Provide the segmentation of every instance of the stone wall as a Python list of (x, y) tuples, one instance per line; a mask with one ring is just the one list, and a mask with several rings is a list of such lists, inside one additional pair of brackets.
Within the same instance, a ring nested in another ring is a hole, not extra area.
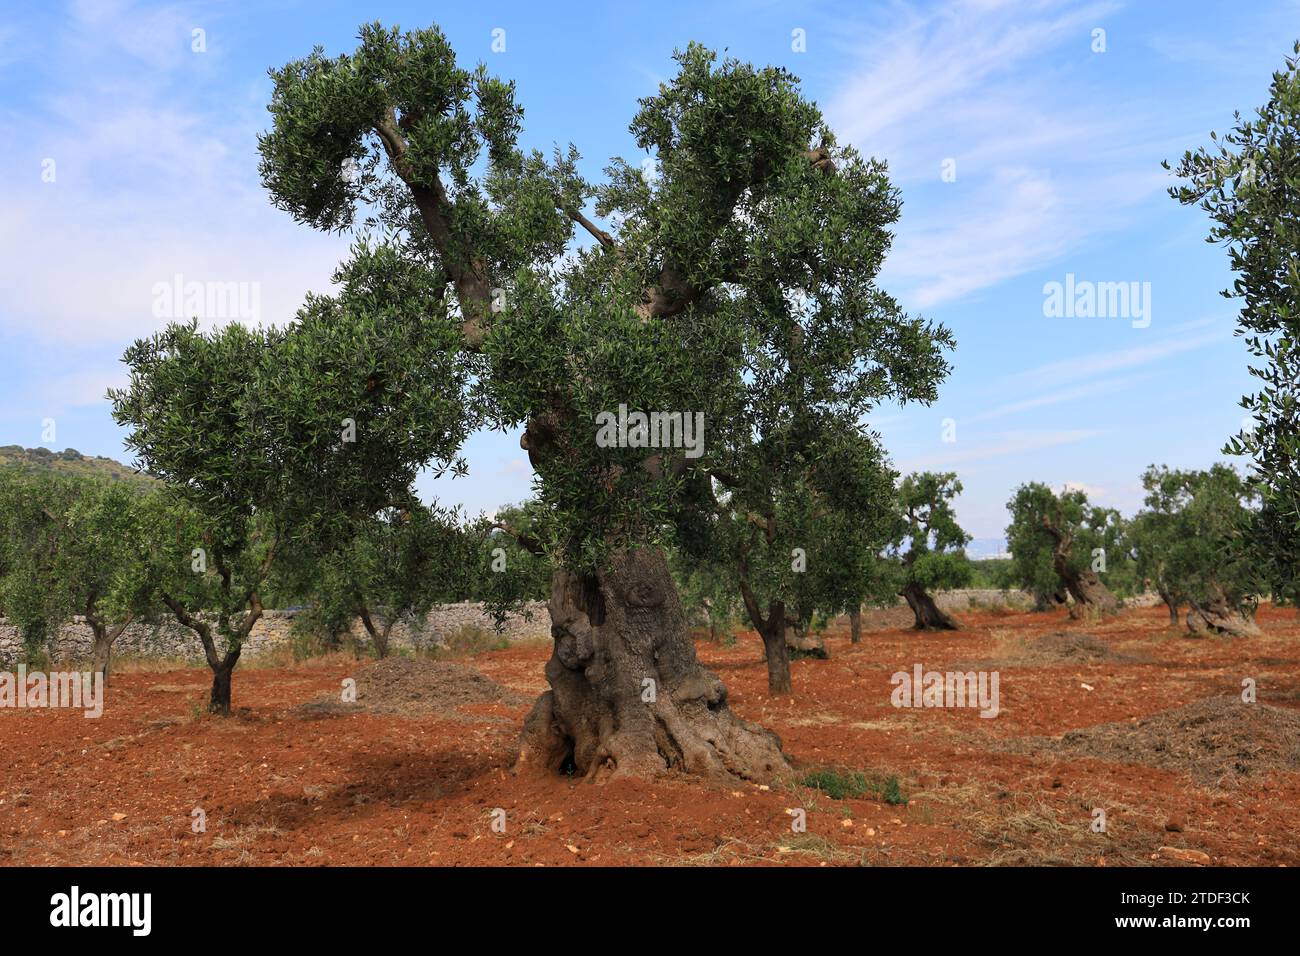
[[(392, 649), (424, 649), (445, 643), (447, 635), (472, 627), (493, 634), (493, 621), (476, 602), (436, 606), (421, 622), (403, 620), (395, 624), (390, 635)], [(195, 634), (171, 619), (152, 624), (130, 624), (114, 645), (113, 655), (199, 662), (203, 660), (202, 646)], [(294, 611), (265, 611), (245, 643), (243, 657), (250, 659), (280, 651), (291, 646)], [(531, 602), (518, 614), (507, 617), (500, 633), (508, 641), (550, 638), (550, 620), (544, 602)], [(90, 627), (78, 618), (63, 626), (51, 643), (51, 656), (57, 661), (84, 661), (90, 659), (93, 639)], [(0, 668), (10, 668), (24, 658), (22, 639), (16, 628), (0, 617)], [(353, 623), (352, 634), (364, 646), (370, 641), (359, 620)]]

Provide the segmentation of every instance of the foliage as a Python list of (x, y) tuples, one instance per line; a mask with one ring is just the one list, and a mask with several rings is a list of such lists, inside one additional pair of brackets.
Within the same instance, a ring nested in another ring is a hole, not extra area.
[(1185, 153), (1174, 171), (1187, 182), (1169, 191), (1182, 204), (1198, 204), (1214, 221), (1206, 241), (1225, 244), (1236, 278), (1224, 297), (1243, 299), (1237, 327), (1256, 363), (1249, 371), (1261, 383), (1258, 392), (1244, 396), (1241, 403), (1254, 421), (1227, 443), (1226, 452), (1253, 457), (1252, 481), (1261, 501), (1251, 534), (1256, 560), (1277, 599), (1295, 601), (1300, 594), (1300, 226), (1294, 213), (1300, 206), (1300, 45), (1298, 41), (1283, 70), (1273, 73), (1269, 99), (1252, 120), (1235, 113), (1237, 124), (1221, 138), (1211, 134), (1215, 146)]
[(1008, 575), (1009, 583), (1041, 596), (1055, 593), (1064, 586), (1053, 560), (1057, 539), (1048, 528), (1055, 528), (1062, 535), (1063, 559), (1069, 569), (1095, 571), (1111, 592), (1121, 595), (1135, 593), (1137, 581), (1123, 520), (1116, 510), (1089, 504), (1084, 490), (1065, 488), (1058, 494), (1042, 483), (1028, 483), (1017, 488), (1007, 507), (1013, 519), (1005, 532), (1012, 557)]
[(29, 653), (78, 614), (111, 631), (135, 618), (147, 617), (153, 608), (149, 571), (150, 530), (156, 502), (146, 487), (130, 482), (115, 482), (104, 477), (0, 465), (0, 606), (21, 631)]
[(970, 539), (957, 523), (951, 501), (963, 491), (955, 473), (920, 472), (903, 477), (898, 489), (898, 500), (902, 518), (891, 544), (895, 552), (900, 554), (903, 567), (903, 586), (914, 586), (925, 592), (965, 587), (971, 581), (972, 571), (963, 549)]
[[(600, 186), (579, 177), (575, 147), (549, 157), (516, 146), (523, 119), (511, 84), (458, 66), (446, 38), (435, 28), (403, 32), (373, 24), (363, 27), (356, 52), (327, 58), (322, 50), (273, 72), (272, 128), (261, 140), (262, 176), (276, 203), (316, 229), (355, 229), (358, 217), (383, 231), (389, 253), (454, 290), (466, 350), (483, 359), (475, 397), (496, 427), (527, 426), (523, 442), (540, 477), (536, 492), (557, 564), (582, 569), (597, 567), (609, 549), (669, 542), (710, 506), (711, 483), (720, 471), (757, 481), (754, 488), (733, 487), (737, 507), (809, 512), (808, 500), (838, 481), (830, 472), (844, 428), (883, 397), (928, 400), (947, 369), (940, 352), (952, 342), (945, 329), (905, 315), (874, 283), (900, 205), (882, 164), (837, 146), (814, 104), (800, 96), (797, 79), (782, 68), (756, 68), (693, 45), (677, 54), (678, 74), (641, 102), (629, 129), (655, 171), (615, 158)], [(611, 445), (596, 441), (598, 417), (622, 408), (643, 412), (675, 410), (705, 423), (705, 443), (690, 453), (650, 450), (636, 439)], [(607, 227), (589, 221), (582, 209), (591, 200)], [(595, 242), (576, 246), (578, 227)], [(832, 461), (814, 462), (827, 447)]]
[(887, 776), (869, 775), (856, 771), (848, 771), (831, 768), (822, 768), (803, 775), (796, 781), (799, 785), (819, 790), (834, 800), (855, 799), (874, 796), (891, 805), (906, 805), (909, 799), (903, 794), (899, 778), (893, 775)]
[(1218, 463), (1205, 471), (1180, 471), (1152, 465), (1143, 475), (1146, 508), (1134, 518), (1132, 536), (1139, 573), (1177, 604), (1192, 602), (1201, 605), (1223, 600), (1239, 611), (1252, 611), (1261, 582), (1248, 546), (1255, 501), (1253, 488), (1232, 468)]

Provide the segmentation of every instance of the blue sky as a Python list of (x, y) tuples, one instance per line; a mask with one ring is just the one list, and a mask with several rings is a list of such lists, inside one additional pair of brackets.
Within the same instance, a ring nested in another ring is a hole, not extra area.
[[(946, 323), (956, 334), (955, 370), (934, 407), (881, 408), (872, 418), (898, 468), (955, 470), (965, 484), (958, 517), (977, 539), (999, 539), (1011, 490), (1027, 479), (1086, 487), (1093, 499), (1130, 513), (1141, 505), (1140, 471), (1151, 462), (1204, 468), (1243, 419), (1236, 400), (1251, 387), (1244, 348), (1232, 334), (1236, 305), (1218, 294), (1231, 280), (1223, 250), (1205, 243), (1206, 218), (1168, 198), (1169, 175), (1160, 166), (1265, 102), (1269, 79), (1300, 32), (1296, 2), (1185, 2), (715, 3), (387, 3), (253, 2), (159, 4), (92, 0), (78, 3), (8, 3), (0, 29), (0, 332), (7, 376), (0, 383), (0, 442), (128, 458), (102, 392), (123, 382), (122, 349), (166, 322), (154, 314), (154, 286), (180, 273), (187, 280), (256, 284), (261, 322), (288, 321), (308, 290), (326, 291), (347, 240), (312, 232), (269, 205), (257, 174), (256, 134), (266, 126), (267, 70), (322, 45), (331, 54), (353, 49), (363, 19), (414, 27), (438, 22), (466, 65), (480, 60), (518, 85), (528, 147), (575, 143), (594, 178), (613, 154), (640, 159), (626, 130), (637, 101), (673, 73), (672, 51), (693, 39), (753, 62), (789, 66), (844, 141), (888, 161), (904, 210), (881, 282), (909, 309)], [(531, 474), (515, 436), (487, 434), (468, 443), (471, 478), (425, 483), (424, 491), (479, 512), (527, 496)], [(1150, 291), (1150, 319), (1045, 315), (1045, 284), (1075, 281), (1136, 283)], [(504, 30), (505, 51), (491, 50), (497, 28)], [(55, 439), (41, 439), (47, 419), (55, 421)]]

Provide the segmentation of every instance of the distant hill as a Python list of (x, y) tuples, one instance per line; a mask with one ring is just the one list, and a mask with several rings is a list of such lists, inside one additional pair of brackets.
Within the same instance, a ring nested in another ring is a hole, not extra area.
[(61, 473), (106, 478), (112, 481), (128, 481), (152, 483), (154, 479), (110, 458), (99, 456), (86, 456), (71, 448), (56, 452), (42, 447), (25, 449), (18, 445), (0, 446), (0, 466), (13, 465), (56, 471)]

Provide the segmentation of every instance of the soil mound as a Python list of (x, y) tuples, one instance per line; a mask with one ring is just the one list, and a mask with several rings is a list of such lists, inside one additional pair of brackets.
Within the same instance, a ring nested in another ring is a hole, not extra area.
[(1160, 712), (1135, 722), (1115, 722), (1069, 732), (1060, 737), (1017, 740), (1016, 750), (1040, 752), (1047, 749), (1064, 756), (1089, 757), (1185, 772), (1200, 782), (1224, 785), (1263, 775), (1272, 770), (1300, 771), (1300, 712), (1261, 703), (1244, 703), (1236, 695), (1203, 699), (1179, 708)]
[(1110, 662), (1117, 663), (1141, 663), (1144, 658), (1114, 650), (1110, 645), (1093, 635), (1071, 631), (1055, 631), (1045, 634), (1016, 640), (999, 648), (991, 660), (977, 662), (986, 667), (1009, 666), (1049, 666), (1057, 664)]
[(472, 667), (454, 662), (405, 657), (390, 657), (376, 662), (360, 672), (356, 679), (356, 703), (344, 703), (335, 696), (323, 698), (308, 705), (311, 710), (337, 712), (366, 712), (404, 716), (456, 715), (458, 708), (465, 705), (497, 702), (513, 705), (525, 702), (522, 696), (506, 689)]

